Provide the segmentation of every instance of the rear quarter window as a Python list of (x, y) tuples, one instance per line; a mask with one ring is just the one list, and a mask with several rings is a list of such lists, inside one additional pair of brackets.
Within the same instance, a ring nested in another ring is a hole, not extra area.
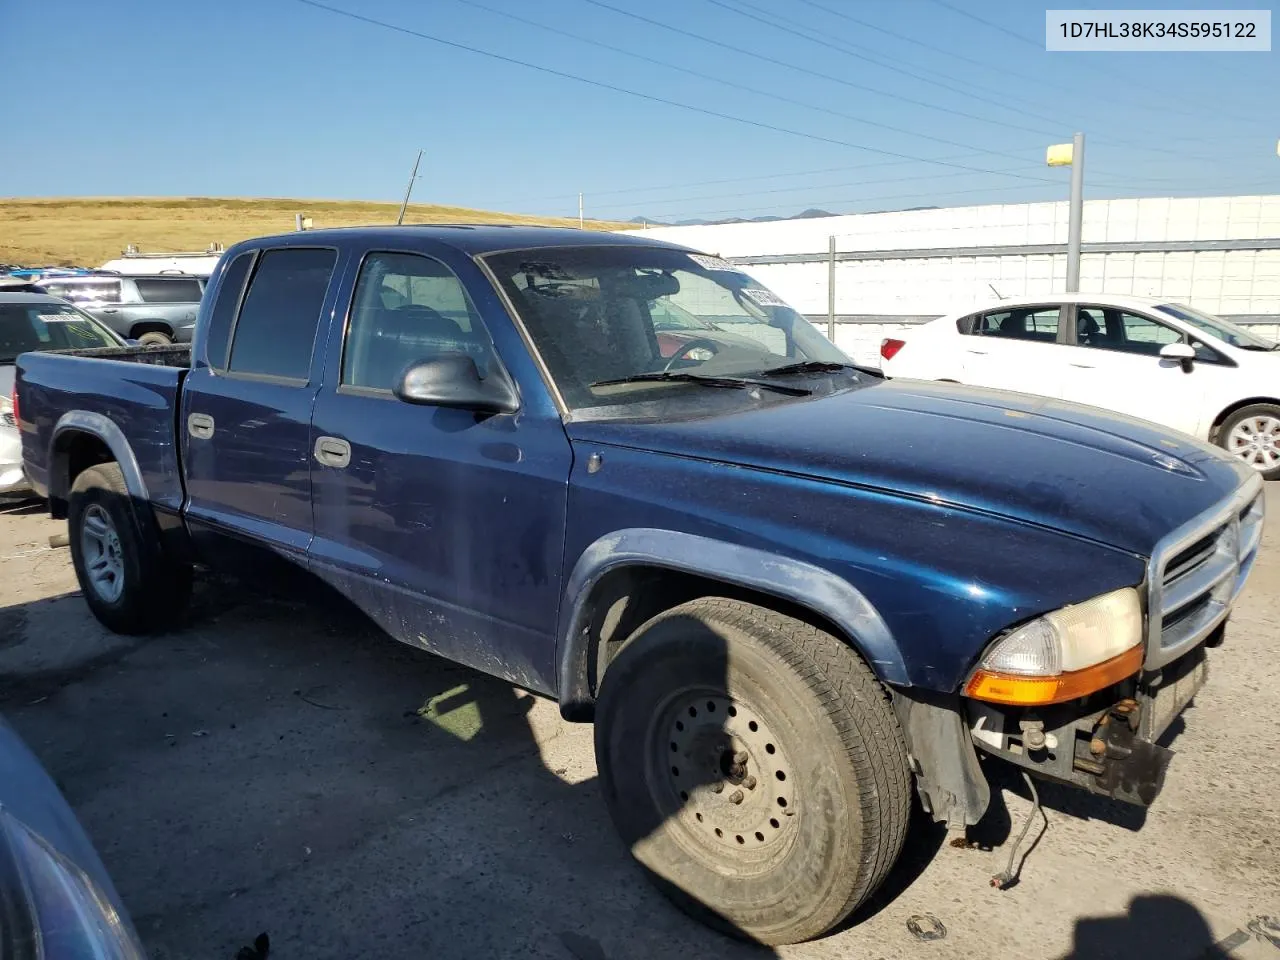
[(195, 278), (137, 278), (134, 282), (142, 301), (146, 303), (197, 303), (201, 297), (201, 287), (199, 281)]
[(308, 379), (321, 311), (337, 258), (336, 250), (313, 248), (285, 248), (264, 251), (258, 259), (234, 327), (227, 370), (231, 372), (303, 382)]

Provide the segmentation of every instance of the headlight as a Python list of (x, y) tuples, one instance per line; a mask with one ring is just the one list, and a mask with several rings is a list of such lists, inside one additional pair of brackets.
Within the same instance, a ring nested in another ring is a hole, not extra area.
[(992, 643), (965, 685), (964, 695), (989, 702), (1022, 706), (1054, 704), (1085, 696), (1139, 672), (1143, 661), (1143, 620), (1138, 592), (1130, 587), (1049, 613), (1022, 626)]
[(6, 396), (0, 396), (0, 415), (12, 415), (13, 411), (13, 404), (11, 398)]
[(7, 928), (0, 923), (0, 953), (9, 956), (6, 946), (16, 950), (15, 956), (29, 956), (27, 939), (37, 944), (35, 956), (87, 958), (91, 960), (144, 960), (145, 954), (130, 926), (84, 872), (63, 857), (16, 819), (0, 811), (0, 845), (8, 841), (11, 864), (17, 868), (18, 878), (5, 877), (4, 851), (0, 849), (0, 882), (7, 880), (20, 905), (26, 900), (26, 921)]
[(706, 361), (712, 359), (715, 355), (713, 351), (707, 348), (699, 347), (688, 351), (685, 355), (687, 359), (697, 361)]

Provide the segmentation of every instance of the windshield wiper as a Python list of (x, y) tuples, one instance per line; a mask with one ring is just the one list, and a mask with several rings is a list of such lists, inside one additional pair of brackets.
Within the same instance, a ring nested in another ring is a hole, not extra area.
[(773, 377), (812, 373), (839, 372), (845, 370), (852, 370), (880, 377), (884, 376), (881, 372), (872, 368), (849, 363), (809, 360), (783, 365), (762, 370), (756, 375)]
[(705, 375), (685, 372), (662, 371), (642, 373), (620, 378), (601, 380), (589, 384), (591, 388), (620, 384), (650, 382), (685, 382), (696, 383), (710, 387), (743, 389), (753, 386), (792, 396), (811, 396), (812, 391), (804, 388), (792, 387), (749, 378)]

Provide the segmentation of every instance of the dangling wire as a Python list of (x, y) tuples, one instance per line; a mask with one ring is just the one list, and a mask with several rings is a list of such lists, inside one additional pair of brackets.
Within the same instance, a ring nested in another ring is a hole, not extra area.
[(1046, 830), (1048, 822), (1042, 811), (1038, 794), (1033, 780), (1029, 774), (1023, 771), (1022, 776), (1028, 787), (1033, 802), (1032, 807), (1017, 838), (1010, 847), (1008, 860), (1005, 870), (991, 878), (990, 885), (1000, 890), (1005, 890), (1015, 885), (1018, 881), (1022, 865), (1021, 863), (1015, 873), (1014, 867), (1015, 857), (1028, 832), (1032, 822), (1039, 813), (1044, 819)]

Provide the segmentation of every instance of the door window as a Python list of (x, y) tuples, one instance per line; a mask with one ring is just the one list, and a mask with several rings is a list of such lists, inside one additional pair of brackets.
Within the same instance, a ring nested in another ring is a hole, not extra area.
[(1184, 340), (1180, 332), (1149, 317), (1125, 311), (1083, 305), (1077, 312), (1077, 342), (1084, 346), (1157, 357), (1162, 346)]
[(995, 311), (962, 320), (968, 329), (961, 328), (961, 332), (988, 337), (1050, 343), (1056, 342), (1059, 326), (1060, 308), (1056, 306), (1046, 306)]
[(201, 298), (201, 288), (198, 280), (194, 278), (137, 278), (134, 282), (142, 301), (146, 303), (197, 303)]
[(409, 365), (451, 353), (465, 353), (473, 358), (482, 376), (487, 375), (493, 356), (491, 343), (467, 292), (458, 277), (442, 262), (422, 255), (399, 253), (370, 253), (362, 265), (354, 293), (343, 358), (341, 383), (347, 386), (390, 391), (401, 374)]
[(320, 315), (337, 257), (336, 251), (329, 249), (289, 249), (266, 250), (260, 257), (233, 330), (228, 368), (231, 372), (275, 377), (305, 382), (308, 378)]

